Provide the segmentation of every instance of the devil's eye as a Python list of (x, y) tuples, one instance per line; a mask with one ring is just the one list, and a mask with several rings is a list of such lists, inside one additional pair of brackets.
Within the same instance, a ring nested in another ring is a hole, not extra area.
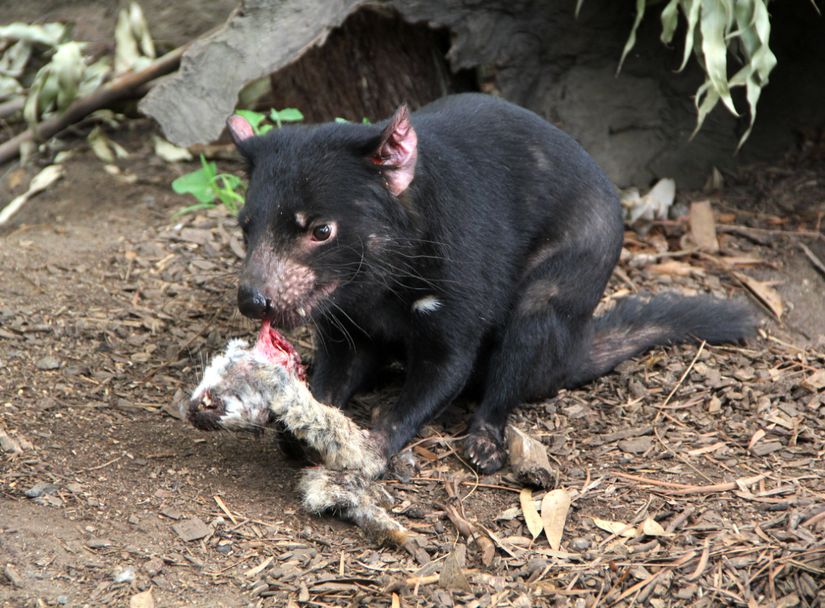
[(322, 224), (313, 228), (312, 232), (312, 236), (313, 240), (318, 241), (324, 241), (330, 238), (332, 234), (332, 229), (330, 225), (326, 224)]

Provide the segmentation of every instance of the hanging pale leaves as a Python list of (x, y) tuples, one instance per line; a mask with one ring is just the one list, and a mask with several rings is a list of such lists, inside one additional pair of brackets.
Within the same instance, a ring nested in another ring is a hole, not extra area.
[[(697, 122), (692, 137), (698, 132), (707, 116), (720, 102), (735, 116), (739, 116), (731, 95), (731, 89), (744, 86), (748, 105), (749, 125), (739, 141), (737, 149), (741, 147), (750, 135), (756, 116), (757, 104), (762, 90), (768, 83), (770, 74), (776, 64), (776, 58), (769, 46), (771, 26), (767, 6), (768, 0), (669, 0), (660, 14), (662, 28), (661, 39), (666, 45), (672, 42), (681, 16), (687, 23), (680, 72), (685, 68), (692, 53), (705, 73), (705, 81), (696, 92), (694, 101), (697, 111)], [(637, 31), (648, 6), (660, 4), (660, 0), (636, 0), (636, 15), (619, 63), (619, 71), (627, 56), (635, 45)], [(729, 67), (729, 57), (741, 66), (729, 77), (734, 68)], [(577, 0), (576, 13), (580, 8), (583, 0)]]
[(65, 109), (77, 96), (86, 68), (82, 52), (84, 44), (71, 41), (57, 45), (50, 62), (45, 65), (37, 72), (29, 92), (23, 111), (25, 120), (30, 124), (35, 124), (40, 117), (55, 111), (59, 112)]
[(119, 75), (128, 71), (137, 71), (149, 65), (156, 57), (155, 49), (141, 7), (135, 2), (131, 2), (128, 7), (120, 11), (115, 28), (115, 40), (116, 44), (115, 57), (115, 73)]

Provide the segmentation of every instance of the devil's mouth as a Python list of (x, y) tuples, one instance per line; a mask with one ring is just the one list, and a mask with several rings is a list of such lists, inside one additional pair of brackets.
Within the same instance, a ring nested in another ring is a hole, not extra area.
[(275, 310), (269, 319), (272, 323), (285, 330), (291, 330), (307, 324), (312, 318), (313, 314), (321, 303), (333, 293), (338, 286), (337, 281), (320, 287), (306, 297), (300, 304), (287, 309)]

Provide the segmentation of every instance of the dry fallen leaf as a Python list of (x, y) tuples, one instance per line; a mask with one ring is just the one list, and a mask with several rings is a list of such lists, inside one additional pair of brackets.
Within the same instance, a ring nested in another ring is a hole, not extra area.
[(821, 369), (806, 378), (800, 383), (802, 387), (812, 392), (816, 392), (824, 388), (825, 388), (825, 369)]
[(401, 606), (399, 597), (396, 593), (392, 593), (391, 608), (400, 608), (400, 605)]
[(155, 605), (151, 589), (147, 590), (131, 596), (129, 602), (129, 608), (154, 608)]
[(641, 527), (641, 531), (643, 535), (657, 537), (672, 536), (672, 533), (668, 533), (661, 525), (652, 518), (648, 516), (644, 521)]
[(545, 533), (552, 549), (558, 552), (567, 516), (571, 503), (571, 498), (568, 492), (563, 489), (557, 489), (547, 493), (542, 500), (541, 507), (541, 519), (543, 523)]
[(700, 250), (710, 253), (717, 253), (719, 250), (719, 245), (716, 234), (715, 222), (712, 208), (708, 200), (694, 202), (691, 204), (689, 218), (691, 237)]
[(777, 291), (773, 288), (771, 283), (760, 281), (742, 273), (734, 272), (733, 275), (744, 284), (746, 288), (752, 292), (779, 320), (784, 312), (784, 306), (781, 298)]
[(748, 449), (750, 452), (753, 448), (761, 439), (765, 437), (766, 433), (763, 429), (758, 429), (752, 436), (749, 442)]
[(705, 271), (701, 268), (689, 264), (681, 261), (671, 259), (655, 264), (648, 265), (648, 269), (659, 274), (681, 276), (689, 276), (693, 274), (698, 275), (704, 275)]
[(31, 180), (28, 190), (24, 193), (16, 197), (0, 211), (0, 225), (4, 224), (31, 198), (37, 194), (45, 190), (64, 175), (64, 170), (62, 165), (58, 164), (54, 164), (46, 167), (35, 176)]
[(627, 538), (636, 538), (639, 534), (634, 526), (621, 522), (601, 519), (599, 518), (593, 518), (594, 524), (601, 529), (615, 535)]
[(519, 497), (522, 510), (527, 527), (531, 534), (534, 540), (540, 535), (543, 529), (543, 522), (534, 504), (532, 497), (532, 491), (528, 488), (523, 488), (520, 493)]

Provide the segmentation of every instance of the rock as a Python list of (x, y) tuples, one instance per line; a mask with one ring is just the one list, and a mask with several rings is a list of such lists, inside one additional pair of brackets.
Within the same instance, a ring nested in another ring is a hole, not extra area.
[(58, 487), (54, 484), (46, 482), (40, 482), (25, 491), (25, 495), (29, 498), (37, 498), (47, 494), (51, 494), (57, 491)]
[(103, 538), (91, 538), (86, 544), (89, 548), (96, 549), (108, 548), (113, 544), (111, 540)]
[(50, 356), (45, 356), (37, 361), (35, 364), (38, 369), (44, 371), (55, 370), (60, 368), (60, 361), (56, 357)]
[(802, 381), (801, 386), (812, 392), (816, 392), (825, 388), (825, 369), (820, 369), (809, 376)]
[(185, 520), (173, 525), (172, 528), (182, 540), (189, 542), (208, 537), (212, 534), (212, 529), (198, 517)]
[(582, 537), (576, 537), (570, 543), (572, 548), (578, 551), (585, 551), (591, 547), (591, 542), (589, 539)]
[(162, 570), (164, 566), (163, 560), (157, 557), (154, 557), (145, 562), (142, 567), (145, 573), (150, 577), (154, 577), (158, 575)]
[(3, 572), (6, 578), (11, 584), (12, 586), (20, 588), (24, 587), (24, 581), (11, 564), (6, 564)]
[(618, 442), (618, 447), (625, 452), (635, 454), (643, 454), (649, 450), (653, 446), (654, 442), (653, 438), (649, 437), (638, 437), (636, 438), (623, 440)]
[(4, 431), (0, 429), (0, 452), (19, 454), (23, 452), (22, 447), (16, 439), (10, 436)]

